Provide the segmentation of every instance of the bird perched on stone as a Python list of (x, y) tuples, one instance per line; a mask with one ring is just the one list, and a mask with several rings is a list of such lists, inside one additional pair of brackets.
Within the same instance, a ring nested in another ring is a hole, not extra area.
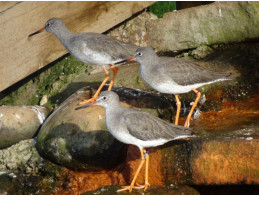
[(201, 93), (196, 89), (204, 85), (227, 80), (233, 79), (230, 77), (231, 73), (219, 72), (212, 71), (202, 67), (193, 62), (184, 59), (168, 57), (160, 57), (156, 54), (155, 50), (149, 47), (141, 47), (136, 50), (135, 55), (126, 61), (133, 61), (135, 60), (140, 63), (140, 73), (145, 82), (150, 85), (154, 89), (162, 93), (174, 94), (175, 96), (177, 107), (175, 122), (176, 126), (178, 123), (179, 116), (181, 105), (181, 103), (179, 99), (178, 94), (186, 93), (192, 91), (194, 91), (197, 95), (194, 103), (188, 115), (184, 125), (185, 127), (189, 127), (191, 118), (194, 110), (200, 98)]
[[(132, 191), (132, 188), (144, 188), (145, 191), (150, 185), (148, 181), (148, 176), (149, 156), (146, 148), (158, 146), (164, 144), (169, 141), (179, 139), (188, 138), (193, 136), (190, 129), (180, 126), (172, 124), (146, 112), (129, 108), (124, 107), (120, 105), (119, 96), (115, 92), (111, 91), (102, 91), (95, 102), (75, 109), (80, 109), (86, 107), (90, 105), (97, 105), (101, 106), (105, 108), (105, 118), (107, 127), (111, 134), (118, 140), (126, 144), (131, 144), (136, 146), (140, 149), (141, 155), (141, 161), (136, 173), (130, 185), (131, 186), (126, 186), (122, 189), (117, 191), (122, 191), (127, 190)], [(146, 161), (145, 183), (143, 186), (137, 187), (134, 186), (138, 175), (145, 161)]]

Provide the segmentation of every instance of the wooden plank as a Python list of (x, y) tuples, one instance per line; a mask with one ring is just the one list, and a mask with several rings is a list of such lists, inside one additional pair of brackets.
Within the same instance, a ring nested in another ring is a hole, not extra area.
[(114, 2), (63, 2), (1, 2), (0, 5), (1, 9), (0, 16), (0, 25), (1, 29), (0, 34), (0, 44), (1, 48), (0, 59), (0, 91), (5, 89), (65, 54), (67, 52), (55, 36), (49, 33), (44, 33), (28, 38), (28, 35), (41, 28), (44, 27), (46, 21), (51, 18), (56, 17), (62, 18), (69, 29), (73, 32), (96, 32), (101, 33), (130, 17), (135, 13), (151, 5), (154, 2), (135, 2), (137, 1), (121, 2), (116, 1)]
[(0, 14), (4, 13), (6, 10), (10, 9), (17, 4), (21, 2), (13, 1), (1, 1), (0, 4)]

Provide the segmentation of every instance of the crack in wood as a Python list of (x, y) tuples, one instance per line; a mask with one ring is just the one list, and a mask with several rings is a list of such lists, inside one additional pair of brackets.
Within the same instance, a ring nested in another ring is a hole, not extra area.
[(18, 2), (16, 3), (10, 7), (2, 11), (0, 11), (0, 14), (2, 14), (10, 9), (11, 9), (17, 5), (23, 2)]

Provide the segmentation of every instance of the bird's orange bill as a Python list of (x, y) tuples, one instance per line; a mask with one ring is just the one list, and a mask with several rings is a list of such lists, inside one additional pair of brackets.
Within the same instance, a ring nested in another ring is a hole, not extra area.
[(45, 29), (43, 28), (29, 35), (28, 37), (30, 37), (39, 33), (44, 32), (45, 32)]
[(133, 56), (132, 58), (126, 59), (118, 62), (113, 65), (121, 64), (126, 62), (130, 62), (135, 61), (135, 58)]
[(135, 61), (135, 57), (132, 57), (126, 60), (128, 61), (126, 62), (130, 62)]
[(89, 107), (89, 106), (98, 105), (97, 102), (92, 102), (94, 103), (90, 103), (76, 108), (74, 109), (77, 110)]

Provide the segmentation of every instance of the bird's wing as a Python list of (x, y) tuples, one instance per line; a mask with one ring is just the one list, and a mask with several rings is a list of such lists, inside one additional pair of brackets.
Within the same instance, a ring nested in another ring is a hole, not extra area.
[(171, 124), (148, 113), (140, 111), (132, 110), (131, 110), (126, 113), (123, 114), (123, 121), (128, 130), (131, 135), (137, 138), (145, 141), (149, 140), (162, 139), (169, 139), (171, 140), (175, 138), (180, 138), (180, 136), (190, 136), (191, 134), (190, 130), (184, 127)]
[(84, 33), (84, 40), (86, 44), (87, 47), (91, 50), (96, 52), (97, 53), (101, 53), (111, 57), (111, 60), (115, 61), (120, 60), (124, 60), (129, 58), (133, 56), (138, 46), (120, 41), (110, 36), (104, 35), (105, 34), (91, 33)]
[(159, 62), (163, 62), (157, 67), (157, 71), (161, 73), (162, 75), (166, 73), (166, 77), (169, 77), (173, 79), (177, 84), (185, 86), (194, 84), (199, 83), (204, 83), (220, 79), (226, 78), (230, 76), (230, 73), (216, 72), (207, 69), (200, 66), (193, 62), (183, 59), (178, 58), (160, 57), (162, 61)]

